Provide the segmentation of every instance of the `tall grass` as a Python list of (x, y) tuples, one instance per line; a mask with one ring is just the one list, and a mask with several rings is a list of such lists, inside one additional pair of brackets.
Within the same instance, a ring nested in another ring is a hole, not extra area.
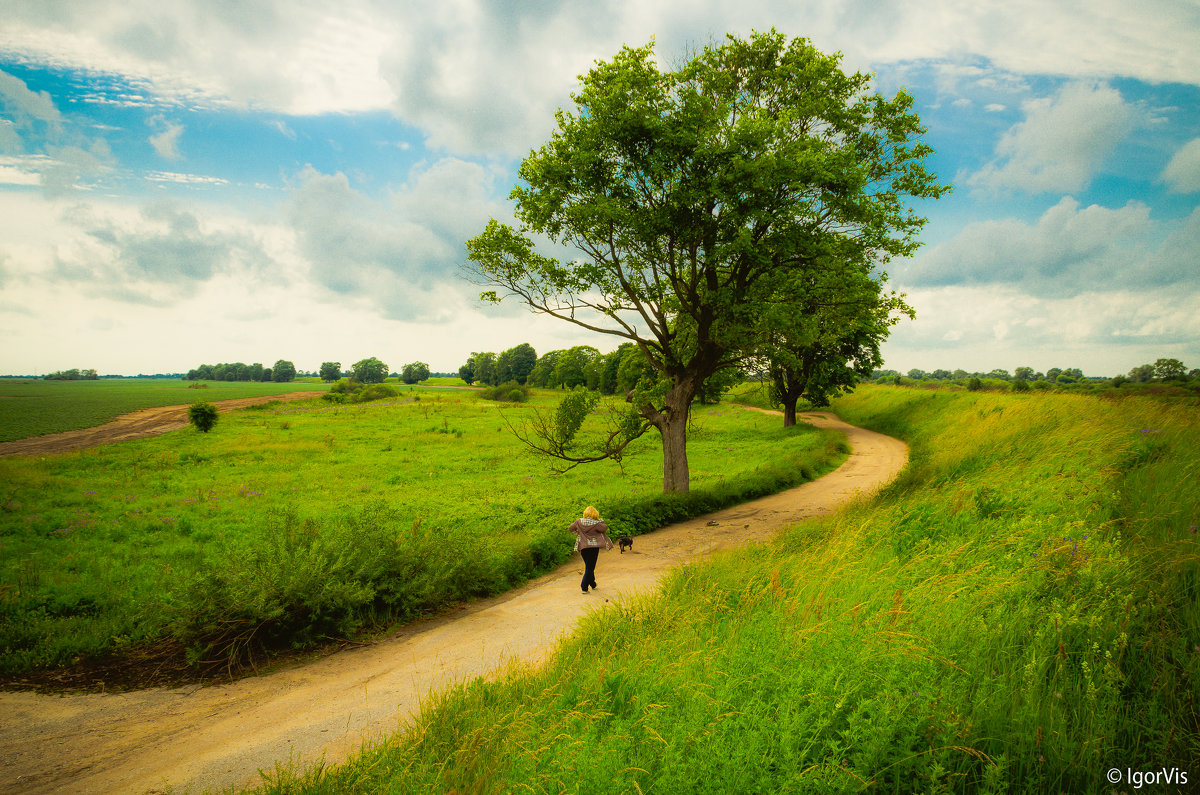
[[(621, 466), (600, 464), (555, 477), (512, 436), (498, 412), (519, 423), (527, 407), (501, 407), (472, 393), (404, 388), (399, 399), (340, 406), (315, 399), (233, 412), (206, 435), (188, 429), (159, 437), (57, 456), (0, 460), (0, 675), (11, 682), (81, 663), (88, 680), (154, 669), (172, 677), (236, 669), (280, 648), (302, 648), (438, 609), (453, 601), (500, 592), (563, 562), (571, 553), (570, 523), (587, 504), (597, 505), (616, 532), (631, 534), (808, 479), (842, 459), (844, 443), (837, 434), (782, 430), (773, 418), (716, 406), (697, 413), (690, 446), (694, 490), (684, 498), (661, 496), (661, 455), (650, 437)], [(551, 403), (559, 396), (542, 393), (534, 402)]]
[(930, 393), (865, 386), (834, 405), (846, 419), (900, 436), (911, 443), (912, 465), (876, 500), (855, 505), (833, 518), (789, 529), (776, 542), (735, 551), (674, 573), (660, 592), (593, 614), (540, 669), (515, 669), (496, 683), (477, 681), (435, 696), (406, 732), (338, 768), (276, 773), (263, 792), (986, 792), (1096, 792), (1112, 790), (1109, 769), (1122, 773), (1116, 790), (1133, 790), (1124, 772), (1156, 772), (1163, 792), (1183, 789), (1180, 773), (1200, 778), (1200, 736), (1195, 701), (1200, 672), (1198, 553), (1200, 424), (1192, 410), (1147, 400), (1104, 401), (1081, 396)]

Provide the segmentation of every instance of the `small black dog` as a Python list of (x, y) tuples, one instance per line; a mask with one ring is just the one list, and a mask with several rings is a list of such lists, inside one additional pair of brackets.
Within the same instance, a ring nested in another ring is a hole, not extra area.
[(619, 551), (623, 554), (626, 549), (632, 549), (633, 541), (631, 537), (621, 537), (618, 539)]

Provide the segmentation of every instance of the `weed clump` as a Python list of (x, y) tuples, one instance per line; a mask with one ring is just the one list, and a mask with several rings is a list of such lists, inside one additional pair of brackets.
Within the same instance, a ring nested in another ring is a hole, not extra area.
[(218, 417), (218, 409), (213, 405), (205, 401), (198, 401), (190, 406), (188, 410), (188, 415), (190, 423), (200, 431), (206, 433), (210, 431), (216, 424)]

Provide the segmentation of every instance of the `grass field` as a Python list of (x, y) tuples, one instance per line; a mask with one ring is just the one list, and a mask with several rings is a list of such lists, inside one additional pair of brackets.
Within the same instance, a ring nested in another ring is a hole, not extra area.
[[(661, 450), (652, 433), (622, 465), (598, 464), (555, 476), (513, 438), (499, 412), (520, 423), (530, 406), (499, 407), (471, 392), (403, 387), (399, 399), (339, 407), (317, 399), (231, 412), (207, 435), (190, 428), (155, 438), (37, 459), (0, 458), (0, 674), (12, 680), (39, 668), (68, 666), (111, 655), (127, 663), (143, 660), (201, 667), (243, 662), (266, 649), (300, 647), (430, 611), (457, 599), (497, 593), (563, 561), (572, 553), (568, 523), (589, 503), (598, 506), (616, 532), (635, 533), (809, 479), (844, 457), (841, 436), (806, 428), (784, 430), (778, 419), (723, 406), (697, 409), (689, 444), (693, 493), (665, 499), (661, 494)], [(534, 404), (551, 406), (562, 394), (537, 394)]]
[(517, 668), (496, 684), (475, 681), (430, 699), (410, 729), (338, 768), (277, 772), (263, 792), (689, 792), (1088, 793), (1112, 791), (1107, 770), (1122, 772), (1120, 791), (1184, 791), (1200, 777), (1200, 731), (1195, 700), (1200, 682), (1200, 421), (1192, 408), (1137, 398), (1115, 401), (1070, 395), (952, 394), (886, 387), (862, 387), (834, 404), (844, 419), (904, 438), (911, 444), (912, 464), (879, 499), (786, 532), (777, 542), (736, 551), (674, 573), (661, 592), (592, 614), (539, 669)]
[(212, 401), (278, 394), (300, 390), (326, 391), (329, 387), (319, 382), (267, 383), (241, 382), (193, 382), (206, 384), (205, 388), (192, 389), (189, 382), (177, 379), (108, 379), (92, 381), (61, 381), (0, 379), (0, 442), (89, 427), (105, 423), (119, 415), (147, 408), (192, 403), (201, 399)]

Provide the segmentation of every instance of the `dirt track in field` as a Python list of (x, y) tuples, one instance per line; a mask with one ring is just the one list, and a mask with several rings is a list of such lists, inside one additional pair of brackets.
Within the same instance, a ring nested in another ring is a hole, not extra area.
[[(188, 404), (150, 408), (124, 414), (105, 424), (88, 428), (0, 443), (0, 456), (31, 456), (68, 452), (111, 443), (149, 437), (186, 427), (189, 423), (187, 415)], [(212, 402), (221, 413), (273, 401), (285, 401), (318, 397), (322, 393), (316, 389)]]
[(674, 525), (635, 539), (632, 553), (604, 552), (596, 569), (600, 588), (585, 596), (578, 588), (583, 566), (579, 558), (514, 591), (408, 627), (377, 643), (336, 653), (295, 667), (218, 686), (154, 689), (128, 693), (51, 696), (26, 693), (0, 693), (0, 792), (49, 793), (106, 793), (193, 792), (255, 784), (260, 769), (271, 770), (277, 762), (337, 762), (366, 743), (397, 730), (431, 690), (495, 673), (511, 662), (536, 663), (579, 618), (611, 601), (653, 588), (666, 570), (723, 549), (770, 538), (784, 525), (830, 513), (893, 479), (907, 462), (907, 447), (895, 439), (848, 425), (829, 413), (810, 413), (800, 419), (845, 432), (853, 453), (837, 471), (785, 492)]

